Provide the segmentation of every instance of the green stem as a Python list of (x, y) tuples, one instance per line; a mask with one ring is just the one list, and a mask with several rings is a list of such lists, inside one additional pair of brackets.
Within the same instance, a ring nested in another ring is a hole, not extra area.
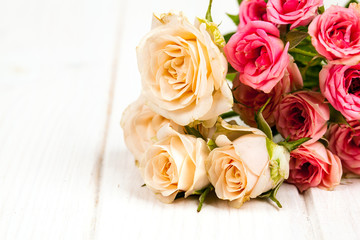
[(317, 53), (308, 52), (297, 48), (294, 48), (287, 51), (290, 53), (296, 53), (306, 56), (313, 57), (317, 56)]
[(236, 116), (239, 116), (239, 114), (233, 111), (228, 111), (230, 112), (227, 112), (223, 114), (220, 115), (221, 118), (224, 119)]
[[(311, 59), (312, 60), (307, 63), (307, 64), (301, 71), (302, 76), (305, 81), (306, 78), (306, 73), (309, 68), (309, 67), (313, 66), (313, 64), (314, 60), (315, 60), (321, 56), (317, 55)], [(319, 75), (317, 74), (313, 77), (317, 77)]]
[(210, 185), (210, 186), (206, 188), (204, 192), (200, 195), (199, 200), (199, 206), (198, 204), (197, 212), (200, 212), (202, 208), (202, 206), (209, 192), (213, 190), (214, 189), (212, 185)]
[(211, 15), (212, 1), (213, 0), (210, 0), (209, 3), (205, 18), (207, 21), (212, 22), (213, 22), (212, 16)]
[(276, 199), (277, 198), (271, 195), (269, 198), (280, 208), (282, 208), (282, 206), (280, 202)]

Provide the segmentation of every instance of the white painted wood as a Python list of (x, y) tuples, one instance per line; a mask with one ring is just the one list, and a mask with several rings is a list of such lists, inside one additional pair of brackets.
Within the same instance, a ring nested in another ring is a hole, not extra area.
[[(152, 12), (163, 12), (171, 9), (182, 10), (192, 20), (196, 16), (202, 16), (206, 13), (207, 0), (164, 1), (96, 0), (84, 1), (5, 0), (0, 3), (0, 239), (195, 239), (238, 238), (253, 239), (355, 239), (359, 237), (360, 180), (351, 180), (353, 184), (341, 185), (332, 192), (313, 189), (300, 196), (294, 186), (285, 184), (277, 195), (284, 207), (279, 211), (273, 204), (263, 200), (252, 200), (239, 209), (230, 208), (226, 202), (210, 197), (200, 213), (196, 213), (197, 199), (179, 200), (169, 205), (159, 202), (150, 190), (141, 186), (143, 182), (131, 155), (125, 146), (119, 124), (122, 112), (126, 106), (137, 98), (140, 92), (140, 79), (136, 63), (135, 48), (140, 39), (150, 28)], [(216, 22), (222, 22), (220, 28), (224, 33), (236, 29), (224, 13), (237, 13), (236, 0), (220, 1), (214, 0), (213, 17)], [(326, 6), (338, 1), (325, 1)]]
[(103, 151), (105, 129), (114, 55), (115, 37), (117, 30), (117, 15), (120, 9), (117, 2), (112, 0), (100, 1), (51, 1), (33, 0), (29, 1), (13, 0), (0, 2), (0, 230), (0, 239), (89, 239), (94, 232), (96, 199), (98, 182), (97, 174)]
[(318, 189), (311, 189), (305, 193), (306, 204), (310, 218), (311, 218), (314, 225), (312, 225), (318, 229), (318, 236), (322, 239), (359, 239), (360, 233), (360, 228), (359, 230), (360, 222), (360, 179), (343, 179), (340, 186), (336, 187), (334, 191), (326, 191)]

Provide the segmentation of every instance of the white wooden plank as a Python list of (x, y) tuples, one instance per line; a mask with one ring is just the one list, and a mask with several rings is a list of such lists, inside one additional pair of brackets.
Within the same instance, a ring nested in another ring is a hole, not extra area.
[(0, 2), (0, 169), (0, 239), (88, 239), (93, 233), (95, 199), (98, 184), (96, 176), (98, 163), (101, 159), (105, 128), (114, 53), (117, 14), (120, 9), (116, 1), (46, 1), (38, 0), (26, 1), (17, 0)]
[(305, 193), (306, 205), (310, 216), (314, 221), (314, 225), (318, 230), (318, 235), (323, 239), (359, 239), (360, 233), (360, 228), (359, 230), (360, 222), (360, 179), (343, 179), (341, 185), (337, 187), (332, 191), (326, 191), (318, 189), (311, 189)]
[[(159, 1), (128, 2), (124, 19), (128, 20), (125, 26), (120, 51), (115, 95), (101, 181), (96, 230), (96, 239), (166, 239), (170, 238), (179, 239), (189, 238), (194, 239), (211, 239), (231, 237), (245, 238), (288, 239), (315, 239), (316, 231), (312, 226), (312, 222), (308, 215), (304, 200), (294, 186), (285, 184), (277, 194), (283, 205), (283, 209), (279, 210), (267, 201), (255, 200), (247, 203), (240, 209), (234, 209), (229, 207), (226, 202), (212, 199), (203, 209), (200, 213), (196, 213), (197, 199), (179, 200), (169, 205), (159, 202), (151, 191), (144, 187), (140, 187), (143, 183), (140, 174), (134, 164), (134, 159), (126, 148), (122, 136), (122, 131), (119, 125), (121, 114), (127, 105), (136, 99), (140, 93), (140, 78), (137, 68), (135, 48), (143, 35), (149, 31), (152, 12), (162, 12), (170, 9), (183, 10), (191, 21), (195, 15), (203, 16), (206, 11), (207, 1)], [(236, 29), (225, 15), (225, 12), (236, 13), (237, 9), (236, 1), (214, 1), (213, 18), (218, 22), (222, 22), (221, 27), (224, 33)], [(137, 19), (131, 22), (127, 19)]]

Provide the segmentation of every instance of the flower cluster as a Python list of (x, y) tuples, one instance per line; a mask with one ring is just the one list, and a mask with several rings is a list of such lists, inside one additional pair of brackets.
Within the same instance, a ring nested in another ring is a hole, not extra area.
[[(121, 123), (124, 133), (125, 142), (135, 158), (146, 186), (152, 190), (161, 201), (169, 203), (182, 196), (200, 195), (200, 209), (206, 195), (213, 190), (220, 199), (229, 200), (232, 206), (239, 207), (247, 200), (271, 193), (271, 197), (275, 200), (274, 192), (289, 175), (289, 152), (285, 147), (275, 144), (262, 130), (223, 120), (220, 115), (229, 112), (233, 106), (233, 95), (226, 77), (228, 65), (223, 49), (225, 42), (216, 25), (206, 19), (197, 18), (193, 26), (182, 14), (168, 13), (158, 16), (154, 15), (152, 29), (142, 40), (137, 48), (138, 64), (142, 82), (142, 95), (124, 111)], [(290, 77), (286, 75), (284, 82), (289, 89), (292, 81)]]
[[(121, 121), (126, 145), (133, 154), (146, 186), (153, 191), (160, 200), (169, 203), (180, 197), (199, 195), (199, 211), (208, 193), (214, 190), (219, 199), (228, 200), (232, 206), (238, 207), (251, 198), (268, 197), (281, 207), (276, 197), (276, 192), (284, 181), (294, 185), (302, 192), (312, 187), (331, 190), (340, 183), (343, 172), (360, 173), (360, 4), (352, 3), (348, 7), (332, 6), (325, 11), (322, 0), (239, 0), (239, 14), (230, 16), (237, 26), (236, 31), (223, 36), (211, 18), (211, 0), (205, 19), (197, 18), (192, 25), (182, 14), (168, 13), (153, 16), (152, 29), (141, 41), (137, 48), (137, 56), (142, 85), (142, 92), (138, 99), (125, 110)], [(283, 140), (276, 143), (272, 140), (274, 132), (280, 134)], [(248, 125), (240, 125), (237, 119), (240, 119)]]
[(229, 39), (224, 50), (229, 63), (235, 71), (232, 90), (235, 102), (233, 109), (237, 112), (245, 123), (255, 127), (255, 113), (268, 101), (264, 111), (264, 119), (284, 138), (294, 141), (306, 137), (311, 139), (291, 153), (289, 183), (295, 184), (301, 192), (311, 187), (332, 189), (339, 184), (343, 171), (359, 174), (360, 162), (357, 154), (360, 150), (360, 143), (357, 138), (356, 127), (360, 122), (360, 4), (349, 3), (347, 7), (332, 6), (324, 11), (323, 0), (282, 1), (278, 0), (243, 0), (239, 7), (239, 18), (232, 16), (234, 21), (238, 26), (237, 31), (228, 35)]

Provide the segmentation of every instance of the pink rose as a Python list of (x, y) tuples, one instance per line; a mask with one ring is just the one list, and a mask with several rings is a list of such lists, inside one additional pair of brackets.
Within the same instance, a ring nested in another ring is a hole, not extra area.
[(318, 187), (323, 189), (330, 190), (340, 183), (341, 178), (342, 174), (342, 168), (341, 163), (339, 157), (338, 157), (328, 150), (319, 142), (315, 142), (315, 143), (303, 145), (290, 153), (290, 172), (289, 177), (287, 181), (295, 185), (302, 192), (306, 190), (311, 187)]
[(226, 57), (230, 63), (240, 74), (240, 81), (244, 84), (256, 89), (269, 93), (274, 86), (283, 78), (289, 61), (289, 57), (287, 53), (288, 47), (288, 43), (285, 47), (279, 36), (279, 31), (272, 23), (261, 21), (251, 21), (243, 28), (238, 30), (230, 39), (224, 49)]
[(338, 6), (332, 6), (323, 13), (323, 14), (316, 17), (311, 23), (308, 31), (312, 39), (312, 43), (318, 52), (329, 60), (336, 64), (357, 65), (360, 61), (360, 14), (354, 7), (346, 8)]
[(360, 120), (360, 64), (352, 66), (346, 65), (336, 65), (330, 64), (325, 66), (324, 66), (319, 75), (319, 79), (320, 87), (322, 94), (326, 97), (329, 102), (334, 108), (342, 113), (347, 119), (352, 120)]
[(266, 4), (267, 3), (263, 0), (243, 0), (239, 7), (239, 17), (240, 23), (238, 27), (239, 29), (242, 28), (249, 22), (257, 20), (267, 21)]
[(278, 24), (282, 24), (284, 25), (291, 24), (290, 30), (300, 26), (305, 26), (310, 23), (312, 19), (316, 18), (318, 7), (323, 6), (323, 0), (300, 0), (302, 1), (296, 0), (269, 0), (267, 4), (267, 14), (269, 21)]
[(233, 84), (233, 94), (235, 101), (234, 107), (233, 108), (235, 112), (239, 113), (242, 120), (247, 124), (254, 127), (256, 126), (255, 118), (255, 113), (265, 104), (267, 100), (271, 97), (271, 99), (269, 103), (266, 107), (263, 112), (263, 116), (270, 126), (275, 126), (275, 120), (273, 114), (274, 110), (285, 94), (303, 87), (303, 83), (302, 79), (301, 74), (297, 66), (291, 58), (287, 70), (282, 80), (272, 89), (270, 93), (264, 93), (263, 91), (257, 90), (245, 85), (240, 82), (238, 77), (235, 78)]
[(329, 141), (329, 149), (333, 152), (339, 156), (345, 169), (356, 174), (360, 175), (360, 122), (356, 120), (348, 122), (350, 126), (343, 124), (334, 124), (330, 125), (329, 129), (326, 135)]
[(309, 91), (299, 91), (284, 97), (277, 107), (274, 113), (277, 129), (284, 138), (290, 138), (290, 140), (295, 140), (306, 137), (313, 138), (307, 142), (309, 143), (313, 143), (322, 137), (325, 133), (327, 129), (327, 121), (329, 120), (330, 114), (328, 105), (324, 102), (324, 98), (320, 93)]

